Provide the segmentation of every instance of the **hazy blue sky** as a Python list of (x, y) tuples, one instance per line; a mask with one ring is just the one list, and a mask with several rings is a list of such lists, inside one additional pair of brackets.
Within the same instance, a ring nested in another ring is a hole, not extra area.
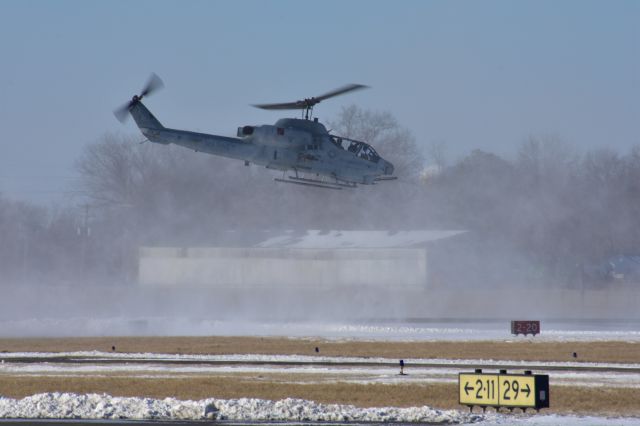
[(342, 106), (354, 103), (367, 109), (391, 111), (423, 144), (444, 140), (452, 160), (477, 147), (511, 157), (520, 143), (529, 135), (552, 134), (584, 150), (607, 146), (623, 153), (640, 141), (640, 1), (319, 1), (152, 1), (0, 1), (0, 130), (3, 138), (0, 159), (0, 191), (10, 197), (49, 201), (67, 187), (74, 175), (71, 167), (85, 144), (98, 140), (106, 132), (136, 132), (132, 121), (122, 127), (111, 112), (140, 90), (152, 70), (162, 77), (167, 87), (145, 103), (166, 126), (234, 136), (237, 125), (272, 123), (283, 114), (250, 108), (251, 103), (288, 101), (316, 95), (347, 83), (365, 83), (373, 88), (320, 104), (315, 111), (322, 121), (334, 118)]

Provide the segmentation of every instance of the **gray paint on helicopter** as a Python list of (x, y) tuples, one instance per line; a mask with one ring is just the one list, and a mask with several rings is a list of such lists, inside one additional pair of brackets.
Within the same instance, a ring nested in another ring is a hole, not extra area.
[[(372, 184), (381, 179), (389, 179), (393, 173), (393, 165), (379, 156), (371, 146), (363, 142), (331, 135), (322, 123), (309, 119), (313, 106), (325, 99), (365, 87), (361, 85), (349, 85), (316, 98), (311, 98), (287, 104), (266, 104), (257, 106), (264, 109), (301, 109), (306, 111), (305, 119), (287, 118), (280, 119), (273, 125), (247, 126), (239, 127), (236, 138), (168, 128), (164, 127), (141, 101), (143, 97), (163, 86), (162, 82), (157, 76), (153, 75), (143, 91), (115, 113), (122, 122), (130, 113), (141, 131), (149, 141), (162, 144), (176, 144), (196, 151), (244, 161), (282, 171), (293, 170), (296, 176), (289, 176), (295, 183), (339, 189), (344, 186), (356, 186), (356, 184)], [(298, 173), (313, 174), (315, 178), (300, 178)], [(342, 144), (345, 140), (349, 144), (347, 149)]]

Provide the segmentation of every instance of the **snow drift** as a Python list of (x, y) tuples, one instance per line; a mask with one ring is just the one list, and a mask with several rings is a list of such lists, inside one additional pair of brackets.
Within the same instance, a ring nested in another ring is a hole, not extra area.
[(376, 422), (413, 422), (450, 424), (480, 421), (483, 416), (452, 410), (437, 410), (426, 406), (405, 408), (386, 407), (376, 408), (360, 408), (349, 405), (321, 404), (306, 400), (289, 398), (278, 401), (247, 398), (226, 400), (213, 398), (197, 401), (179, 400), (172, 398), (158, 399), (134, 397), (116, 397), (104, 394), (42, 393), (20, 399), (0, 397), (0, 418), (22, 418), (85, 419), (187, 420), (210, 419), (244, 421), (353, 421)]

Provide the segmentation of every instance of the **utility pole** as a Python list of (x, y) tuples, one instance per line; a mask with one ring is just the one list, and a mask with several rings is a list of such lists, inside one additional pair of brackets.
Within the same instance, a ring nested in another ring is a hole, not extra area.
[(20, 227), (19, 227), (23, 242), (22, 253), (22, 278), (23, 284), (26, 283), (28, 271), (28, 262), (29, 242), (29, 238), (27, 230), (27, 227), (24, 222), (20, 222)]
[(80, 206), (84, 208), (84, 213), (82, 223), (78, 228), (78, 234), (81, 239), (81, 263), (81, 276), (84, 282), (86, 278), (87, 260), (88, 239), (90, 234), (90, 230), (88, 222), (89, 218), (89, 213), (90, 205), (86, 203)]

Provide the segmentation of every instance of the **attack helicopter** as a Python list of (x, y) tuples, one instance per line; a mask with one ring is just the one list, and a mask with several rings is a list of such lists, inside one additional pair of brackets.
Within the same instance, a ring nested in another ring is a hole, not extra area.
[[(283, 172), (282, 178), (273, 179), (279, 182), (333, 189), (354, 188), (359, 184), (374, 184), (378, 182), (395, 179), (393, 165), (378, 154), (373, 147), (365, 142), (330, 134), (322, 123), (312, 116), (314, 106), (324, 100), (368, 87), (360, 84), (351, 84), (318, 96), (292, 102), (252, 105), (265, 110), (301, 110), (302, 118), (281, 118), (273, 125), (247, 125), (237, 128), (236, 138), (174, 129), (164, 127), (141, 101), (165, 85), (157, 75), (153, 74), (139, 95), (134, 95), (130, 101), (113, 112), (123, 124), (130, 114), (144, 136), (151, 142), (168, 145), (172, 143), (197, 151), (244, 161), (247, 166), (252, 163)], [(290, 170), (293, 174), (286, 175)]]

